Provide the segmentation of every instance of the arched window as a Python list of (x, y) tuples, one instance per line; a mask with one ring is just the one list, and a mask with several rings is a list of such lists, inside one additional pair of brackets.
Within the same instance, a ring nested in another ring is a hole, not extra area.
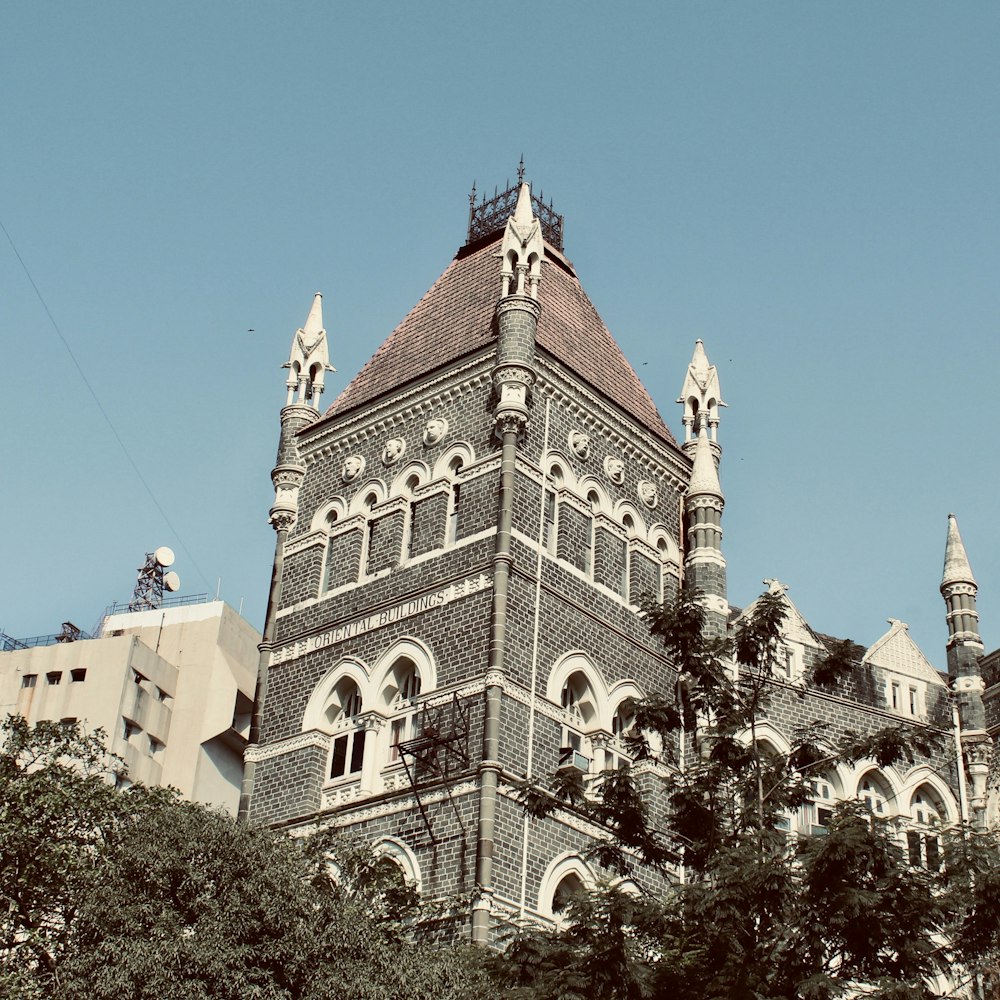
[(938, 793), (927, 784), (923, 784), (912, 794), (909, 811), (912, 827), (906, 833), (908, 859), (911, 865), (936, 870), (941, 866), (942, 861), (940, 844), (938, 833), (946, 821), (947, 811)]
[(579, 670), (570, 675), (563, 686), (561, 694), (561, 704), (569, 719), (563, 726), (563, 737), (560, 756), (560, 766), (572, 766), (589, 773), (591, 761), (591, 748), (586, 733), (593, 728), (597, 718), (596, 700), (591, 686), (585, 675)]
[(587, 494), (587, 501), (590, 508), (589, 540), (584, 555), (583, 571), (589, 575), (594, 575), (596, 529), (596, 515), (601, 511), (601, 504), (600, 497), (596, 491), (592, 490)]
[[(323, 586), (324, 591), (330, 590), (335, 586), (336, 566), (336, 540), (332, 535), (327, 539), (326, 554), (326, 562)], [(325, 526), (329, 535), (339, 517), (339, 513), (337, 509), (331, 509), (325, 518)]]
[(635, 722), (635, 716), (630, 697), (619, 704), (612, 717), (612, 742), (605, 754), (605, 770), (615, 770), (632, 761), (633, 754), (625, 740), (626, 736), (630, 734)]
[(325, 720), (332, 734), (329, 779), (334, 780), (359, 775), (363, 766), (366, 732), (358, 723), (357, 717), (362, 713), (362, 696), (357, 684), (350, 677), (345, 677), (336, 685), (324, 710)]
[(840, 797), (833, 776), (825, 776), (809, 780), (809, 800), (801, 808), (803, 832), (813, 835), (825, 835), (832, 819), (835, 805)]
[(564, 477), (561, 467), (557, 465), (553, 465), (547, 477), (548, 481), (544, 490), (544, 508), (542, 542), (543, 549), (551, 555), (557, 555), (557, 535), (558, 531), (557, 518), (557, 491), (563, 487)]
[(414, 496), (415, 491), (419, 485), (419, 477), (414, 474), (407, 478), (404, 488), (409, 498), (408, 511), (408, 529), (406, 539), (406, 559), (412, 559), (418, 550), (418, 503)]
[(362, 576), (368, 575), (373, 545), (376, 521), (371, 517), (371, 513), (378, 500), (378, 495), (374, 492), (370, 492), (365, 498), (362, 504), (362, 510), (366, 517), (362, 556), (361, 557)]
[(415, 663), (407, 657), (401, 657), (393, 666), (386, 679), (381, 698), (389, 711), (391, 720), (389, 762), (392, 763), (400, 759), (400, 745), (415, 736), (416, 705), (415, 701), (421, 690), (421, 678)]
[(461, 509), (461, 484), (458, 477), (464, 466), (461, 456), (455, 456), (450, 462), (448, 467), (449, 473), (453, 480), (449, 501), (448, 516), (446, 535), (446, 542), (450, 544), (456, 542), (459, 537), (459, 524)]
[(858, 797), (866, 804), (874, 816), (884, 818), (890, 815), (889, 800), (892, 796), (885, 782), (874, 772), (868, 772), (860, 781), (858, 791)]
[(552, 916), (562, 923), (567, 922), (574, 902), (586, 896), (586, 887), (580, 876), (575, 872), (569, 872), (559, 882), (554, 890), (552, 902)]
[(538, 901), (538, 911), (542, 916), (550, 918), (556, 925), (566, 925), (570, 916), (573, 902), (586, 895), (595, 883), (594, 874), (579, 855), (567, 854), (553, 860), (548, 866), (541, 878)]

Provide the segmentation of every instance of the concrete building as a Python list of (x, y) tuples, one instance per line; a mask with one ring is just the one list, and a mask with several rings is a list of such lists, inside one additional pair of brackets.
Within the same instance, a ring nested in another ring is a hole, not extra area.
[(218, 600), (114, 614), (105, 617), (98, 638), (73, 638), (74, 633), (64, 630), (61, 640), (29, 645), (7, 638), (0, 653), (0, 713), (18, 713), (32, 723), (40, 720), (81, 722), (89, 730), (104, 729), (110, 750), (124, 759), (128, 775), (117, 780), (175, 787), (187, 798), (236, 812), (255, 681), (260, 635), (228, 605)]
[[(241, 802), (242, 815), (294, 830), (334, 824), (368, 839), (395, 858), (430, 895), (462, 895), (470, 900), (472, 937), (487, 941), (498, 919), (557, 916), (569, 890), (602, 874), (584, 856), (601, 832), (569, 808), (529, 823), (515, 800), (515, 782), (572, 765), (590, 776), (626, 757), (630, 698), (676, 691), (677, 671), (635, 613), (642, 594), (670, 598), (686, 576), (704, 592), (711, 630), (723, 635), (744, 612), (729, 605), (723, 552), (719, 373), (698, 341), (687, 373), (680, 372), (683, 441), (676, 440), (584, 292), (564, 249), (562, 219), (520, 183), (489, 200), (471, 201), (468, 237), (443, 274), (324, 413), (318, 406), (330, 360), (319, 294), (293, 342), (274, 481), (275, 562)], [(933, 828), (968, 811), (982, 823), (987, 813), (986, 771), (997, 719), (984, 715), (974, 578), (952, 518), (942, 587), (949, 622), (948, 675), (939, 674), (898, 620), (870, 648), (854, 647), (852, 674), (831, 689), (806, 688), (809, 668), (836, 642), (806, 623), (779, 581), (769, 583), (787, 605), (782, 669), (776, 673), (764, 737), (782, 751), (796, 725), (818, 719), (831, 728), (870, 731), (892, 723), (951, 730), (954, 687), (961, 721), (963, 767), (947, 752), (904, 769), (835, 764), (789, 827), (820, 832), (835, 799), (860, 796), (879, 814), (900, 817), (914, 861), (934, 850)], [(643, 762), (635, 771), (654, 804), (665, 765)]]

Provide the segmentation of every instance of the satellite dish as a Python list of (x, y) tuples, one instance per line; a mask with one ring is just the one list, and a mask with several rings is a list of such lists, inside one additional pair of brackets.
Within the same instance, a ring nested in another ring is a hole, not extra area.
[(174, 592), (178, 590), (180, 586), (180, 578), (176, 572), (171, 571), (165, 574), (163, 578), (163, 586), (166, 591)]
[(161, 567), (166, 568), (173, 564), (175, 557), (174, 552), (168, 546), (161, 546), (155, 550), (153, 554), (155, 562)]

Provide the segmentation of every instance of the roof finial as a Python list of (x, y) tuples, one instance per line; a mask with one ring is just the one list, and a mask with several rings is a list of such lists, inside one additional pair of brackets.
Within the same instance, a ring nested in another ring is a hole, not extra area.
[(517, 173), (518, 184), (520, 185), (524, 182), (525, 168), (524, 162), (523, 153), (521, 155)]
[(943, 576), (941, 585), (942, 589), (953, 583), (971, 584), (975, 588), (976, 583), (957, 524), (957, 519), (954, 513), (949, 513)]
[(337, 371), (329, 362), (328, 342), (323, 323), (322, 293), (316, 292), (304, 326), (296, 331), (293, 341), (289, 360), (283, 367), (291, 369), (286, 384), (288, 391), (286, 405), (292, 405), (297, 391), (299, 403), (309, 405), (318, 410), (320, 397), (323, 393), (325, 372)]

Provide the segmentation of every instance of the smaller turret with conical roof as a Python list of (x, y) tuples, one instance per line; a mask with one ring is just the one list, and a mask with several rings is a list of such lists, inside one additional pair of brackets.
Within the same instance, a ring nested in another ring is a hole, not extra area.
[(954, 514), (949, 514), (943, 574), (940, 589), (946, 605), (946, 619), (949, 633), (947, 645), (948, 674), (956, 699), (963, 751), (972, 785), (970, 800), (974, 823), (983, 825), (986, 805), (986, 784), (989, 768), (991, 741), (987, 734), (983, 698), (984, 684), (979, 663), (985, 647), (979, 633), (978, 613), (976, 609), (977, 585)]
[(685, 572), (688, 582), (703, 593), (709, 613), (708, 627), (716, 634), (725, 634), (729, 610), (727, 597), (726, 562), (722, 552), (722, 534), (721, 519), (725, 503), (718, 472), (718, 464), (721, 451), (715, 439), (719, 422), (718, 409), (722, 404), (716, 367), (709, 364), (702, 341), (698, 339), (678, 402), (683, 404), (686, 439), (684, 449), (693, 459), (692, 472), (685, 498)]

